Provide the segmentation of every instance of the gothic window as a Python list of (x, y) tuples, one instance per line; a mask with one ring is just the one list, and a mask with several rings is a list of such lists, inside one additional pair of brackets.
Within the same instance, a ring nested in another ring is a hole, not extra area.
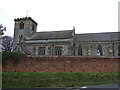
[(25, 23), (21, 22), (19, 27), (21, 28), (19, 29), (24, 29), (24, 24)]
[(73, 55), (75, 55), (75, 44), (73, 44)]
[(34, 23), (32, 26), (32, 30), (34, 31)]
[(114, 57), (114, 42), (112, 45), (113, 55)]
[(99, 56), (102, 56), (103, 55), (101, 46), (99, 44), (98, 49), (98, 51), (97, 52)]
[(55, 47), (55, 55), (62, 55), (62, 47)]
[(118, 56), (120, 56), (120, 44), (118, 47)]
[(50, 47), (48, 47), (48, 51), (49, 55), (52, 55), (52, 48)]
[(82, 49), (80, 45), (78, 48), (78, 55), (81, 56), (82, 56)]
[(45, 49), (47, 48), (43, 47), (39, 47), (38, 54), (39, 55), (45, 55)]

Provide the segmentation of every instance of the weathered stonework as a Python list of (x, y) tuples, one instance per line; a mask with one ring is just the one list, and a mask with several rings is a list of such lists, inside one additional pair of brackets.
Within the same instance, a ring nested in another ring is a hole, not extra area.
[(119, 32), (100, 33), (84, 34), (75, 34), (75, 28), (73, 28), (73, 30), (58, 31), (48, 32), (36, 32), (37, 30), (37, 24), (33, 19), (29, 17), (24, 17), (26, 18), (20, 18), (13, 20), (15, 21), (14, 34), (14, 47), (13, 51), (17, 52), (19, 51), (26, 54), (30, 56), (47, 56), (56, 55), (69, 56), (73, 55), (80, 56), (106, 56), (110, 57), (117, 56), (115, 57), (120, 56), (120, 40), (118, 37), (120, 34)]

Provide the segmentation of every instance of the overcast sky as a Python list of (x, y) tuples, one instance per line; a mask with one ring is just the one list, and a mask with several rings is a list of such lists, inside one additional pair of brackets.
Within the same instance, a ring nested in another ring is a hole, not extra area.
[(85, 33), (112, 32), (117, 32), (118, 30), (118, 1), (120, 0), (0, 0), (0, 24), (2, 24), (7, 28), (7, 32), (6, 30), (5, 35), (13, 36), (14, 32), (14, 20), (15, 18), (19, 18), (26, 17), (28, 10), (28, 16), (32, 18), (38, 23), (38, 27), (37, 30), (38, 32), (43, 31), (50, 31), (67, 30), (72, 30), (74, 25), (76, 30), (75, 32), (78, 33)]

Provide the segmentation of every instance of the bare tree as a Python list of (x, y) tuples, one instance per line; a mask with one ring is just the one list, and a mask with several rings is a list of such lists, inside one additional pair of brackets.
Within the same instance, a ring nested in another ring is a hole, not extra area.
[(2, 23), (0, 26), (0, 35), (2, 36), (4, 34), (3, 31), (6, 31), (6, 27), (3, 27)]
[(11, 52), (13, 44), (13, 40), (12, 37), (8, 36), (3, 36), (2, 39), (2, 43), (3, 49), (2, 50), (7, 52)]
[(2, 35), (4, 34), (3, 31), (6, 31), (6, 27), (2, 27), (4, 26), (1, 24), (0, 25), (0, 51), (1, 53), (3, 48), (2, 43)]

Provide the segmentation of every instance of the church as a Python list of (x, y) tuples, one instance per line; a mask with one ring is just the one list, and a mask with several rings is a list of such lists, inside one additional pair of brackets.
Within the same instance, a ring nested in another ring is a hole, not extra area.
[(120, 38), (117, 36), (120, 36), (120, 32), (114, 32), (96, 33), (78, 34), (75, 33), (75, 28), (74, 26), (72, 30), (52, 31), (46, 32), (37, 32), (37, 22), (35, 21), (30, 17), (23, 17), (25, 18), (20, 18), (14, 19), (15, 24), (14, 25), (14, 31), (13, 48), (13, 52), (21, 52), (27, 55), (32, 56), (37, 56), (35, 57), (42, 56), (95, 56), (116, 57), (120, 56)]

